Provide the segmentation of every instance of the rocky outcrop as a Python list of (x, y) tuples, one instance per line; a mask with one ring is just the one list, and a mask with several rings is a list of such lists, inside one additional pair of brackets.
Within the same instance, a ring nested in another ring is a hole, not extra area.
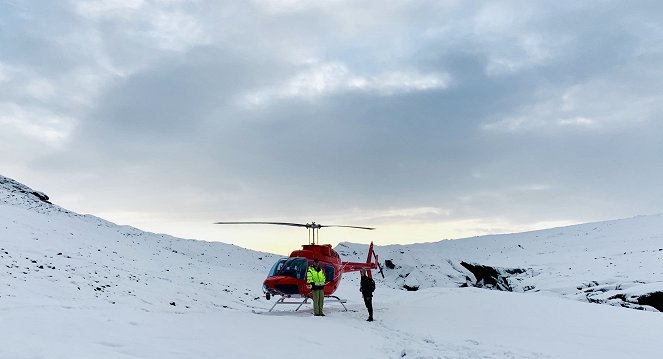
[(0, 202), (3, 202), (7, 204), (22, 204), (33, 209), (35, 206), (48, 207), (53, 207), (44, 205), (43, 203), (51, 204), (49, 196), (40, 191), (36, 191), (27, 186), (20, 183), (10, 178), (0, 175)]
[(37, 191), (33, 191), (29, 193), (33, 195), (36, 197), (40, 200), (47, 203), (51, 204), (51, 202), (49, 200), (49, 196), (48, 196), (42, 192)]
[(638, 304), (650, 306), (656, 309), (660, 312), (663, 312), (663, 292), (656, 292), (652, 293), (649, 293), (638, 297), (637, 300)]
[(510, 283), (509, 278), (515, 275), (521, 274), (526, 272), (526, 269), (514, 268), (500, 268), (477, 264), (474, 264), (462, 261), (460, 264), (474, 275), (475, 279), (476, 279), (474, 283), (466, 283), (467, 286), (472, 285), (470, 286), (507, 291), (514, 291)]
[(633, 309), (663, 312), (663, 283), (644, 283), (636, 281), (632, 282), (604, 282), (592, 281), (584, 284), (577, 287), (590, 303), (605, 304), (624, 307)]

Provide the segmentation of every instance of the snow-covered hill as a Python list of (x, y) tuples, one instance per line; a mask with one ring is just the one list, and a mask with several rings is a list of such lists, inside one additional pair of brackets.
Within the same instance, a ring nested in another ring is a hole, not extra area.
[[(663, 216), (658, 215), (578, 225), (516, 234), (496, 235), (412, 245), (383, 246), (377, 249), (386, 263), (384, 285), (411, 290), (433, 287), (477, 286), (509, 291), (542, 293), (596, 303), (604, 303), (638, 309), (663, 311)], [(343, 243), (336, 249), (348, 258), (359, 260), (365, 251), (365, 246)]]
[[(7, 283), (0, 291), (4, 303), (22, 304), (42, 303), (47, 297), (49, 304), (71, 306), (97, 304), (119, 304), (145, 310), (159, 310), (180, 311), (187, 308), (202, 310), (213, 308), (249, 307), (263, 295), (259, 284), (275, 259), (275, 255), (250, 251), (233, 245), (180, 239), (165, 235), (149, 233), (127, 226), (119, 226), (94, 216), (84, 216), (63, 209), (47, 202), (47, 196), (0, 175), (0, 217), (2, 221), (0, 228), (0, 257), (3, 262), (3, 276)], [(218, 296), (220, 291), (231, 295)]]
[[(659, 313), (584, 303), (570, 299), (616, 302), (653, 309), (637, 302), (645, 294), (654, 294), (661, 288), (661, 217), (646, 217), (511, 235), (483, 237), (426, 244), (376, 247), (378, 252), (391, 268), (385, 269), (386, 279), (379, 279), (375, 300), (377, 322), (367, 323), (356, 276), (347, 275), (336, 294), (348, 299), (347, 312), (335, 304), (326, 304), (324, 318), (310, 316), (310, 306), (295, 313), (291, 307), (267, 314), (272, 302), (265, 300), (259, 287), (276, 256), (222, 243), (180, 239), (114, 224), (93, 216), (76, 214), (50, 203), (46, 195), (0, 175), (0, 358), (264, 358), (287, 355), (314, 355), (319, 358), (599, 358), (656, 357), (663, 324)], [(342, 242), (337, 248), (347, 260), (365, 260), (367, 246)], [(481, 274), (480, 285), (512, 290), (514, 292), (457, 287), (476, 283)], [(491, 273), (497, 281), (491, 285)]]

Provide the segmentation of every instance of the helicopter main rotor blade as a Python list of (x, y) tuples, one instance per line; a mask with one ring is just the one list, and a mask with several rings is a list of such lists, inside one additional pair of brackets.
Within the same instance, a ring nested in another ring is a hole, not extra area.
[(355, 226), (341, 225), (321, 225), (314, 222), (312, 223), (301, 224), (301, 223), (277, 222), (266, 222), (244, 221), (239, 222), (216, 222), (213, 224), (259, 224), (278, 225), (291, 226), (318, 229), (324, 227), (340, 227), (360, 229), (370, 230), (374, 230), (376, 228)]
[(340, 227), (351, 228), (360, 229), (373, 230), (376, 228), (366, 227), (355, 226), (341, 225), (320, 225), (320, 227)]
[(289, 226), (302, 227), (309, 228), (312, 226), (308, 224), (291, 223), (283, 222), (216, 222), (213, 224), (259, 224), (280, 225)]

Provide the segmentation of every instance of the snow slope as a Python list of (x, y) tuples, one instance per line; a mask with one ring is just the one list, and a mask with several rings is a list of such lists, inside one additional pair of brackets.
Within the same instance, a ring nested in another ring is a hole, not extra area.
[[(116, 225), (92, 216), (82, 216), (48, 203), (47, 196), (0, 175), (0, 358), (264, 358), (288, 355), (314, 355), (319, 358), (613, 358), (658, 356), (658, 340), (663, 329), (660, 313), (585, 303), (567, 298), (586, 300), (583, 290), (575, 287), (580, 282), (634, 284), (620, 289), (626, 297), (656, 290), (662, 269), (653, 262), (661, 255), (650, 246), (660, 240), (659, 217), (645, 217), (608, 223), (592, 232), (581, 226), (530, 233), (405, 246), (377, 247), (382, 259), (391, 259), (395, 268), (386, 270), (387, 279), (379, 279), (375, 299), (377, 322), (365, 323), (366, 313), (359, 293), (357, 276), (347, 276), (336, 294), (348, 299), (348, 313), (332, 303), (325, 306), (327, 317), (311, 317), (311, 306), (294, 313), (291, 307), (267, 314), (272, 302), (265, 300), (259, 287), (276, 256), (247, 250), (229, 244), (180, 239)], [(457, 287), (477, 278), (458, 263), (463, 261), (506, 268), (523, 268), (527, 270), (510, 279), (513, 292)], [(351, 260), (365, 259), (366, 246), (344, 243), (338, 247)], [(420, 289), (414, 292), (401, 289), (406, 282)], [(623, 233), (630, 233), (632, 241), (624, 241)]]
[[(639, 309), (656, 311), (652, 304), (663, 310), (663, 216), (658, 215), (587, 224), (522, 233), (479, 237), (457, 240), (401, 246), (385, 246), (379, 248), (381, 259), (389, 260), (393, 269), (387, 268), (385, 284), (395, 288), (408, 288), (449, 287), (465, 285), (475, 285), (519, 292), (535, 292), (584, 301), (609, 304)], [(462, 262), (490, 267), (499, 271), (503, 281), (493, 285), (477, 282), (480, 278), (463, 266)], [(343, 243), (337, 249), (348, 258), (360, 259), (364, 250), (362, 246)], [(654, 300), (647, 300), (647, 296), (659, 296)]]
[[(187, 307), (201, 309), (246, 307), (263, 295), (258, 284), (264, 279), (264, 275), (277, 257), (271, 254), (249, 251), (232, 245), (179, 239), (165, 235), (149, 233), (127, 226), (119, 226), (93, 216), (82, 216), (42, 201), (6, 177), (0, 178), (0, 215), (2, 219), (0, 253), (4, 266), (3, 277), (9, 279), (0, 294), (4, 303), (21, 305), (42, 303), (46, 297), (51, 304), (71, 306), (82, 300), (102, 304), (119, 304), (143, 310), (161, 308), (175, 312)], [(234, 296), (218, 296), (219, 290)]]

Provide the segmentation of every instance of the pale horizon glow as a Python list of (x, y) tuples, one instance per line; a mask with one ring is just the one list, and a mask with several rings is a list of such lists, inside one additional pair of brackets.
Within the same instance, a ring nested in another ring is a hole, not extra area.
[[(367, 244), (371, 242), (380, 246), (398, 244), (406, 244), (436, 242), (444, 240), (454, 240), (486, 235), (517, 233), (580, 224), (572, 221), (546, 222), (523, 225), (516, 225), (501, 219), (494, 219), (490, 221), (482, 219), (437, 223), (408, 223), (376, 225), (376, 229), (371, 231), (358, 229), (336, 228), (322, 228), (319, 233), (319, 244), (330, 244), (334, 247), (342, 242)], [(181, 238), (220, 242), (237, 245), (249, 249), (287, 256), (292, 251), (300, 248), (301, 244), (307, 244), (309, 239), (308, 231), (303, 228), (274, 226), (270, 225), (217, 225), (212, 222), (207, 223), (170, 221), (166, 221), (148, 217), (142, 218), (134, 213), (102, 213), (101, 218), (123, 225), (130, 225), (142, 230), (170, 235)], [(315, 221), (322, 224), (341, 224), (363, 226), (367, 223), (331, 223)], [(255, 221), (273, 221), (270, 219), (251, 219)], [(314, 221), (300, 222), (309, 223)]]

